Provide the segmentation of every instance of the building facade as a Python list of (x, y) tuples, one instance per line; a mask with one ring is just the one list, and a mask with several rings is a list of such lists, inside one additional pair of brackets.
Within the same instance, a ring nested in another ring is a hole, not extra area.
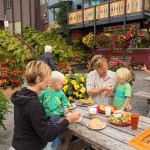
[[(128, 57), (132, 57), (134, 62), (136, 62), (140, 61), (147, 65), (150, 70), (150, 52), (149, 54), (150, 47), (150, 43), (148, 46), (146, 43), (150, 42), (149, 41), (150, 31), (150, 0), (72, 0), (72, 9), (68, 14), (69, 30), (70, 36), (75, 32), (82, 32), (86, 36), (89, 32), (93, 32), (95, 35), (102, 32), (105, 34), (109, 35), (114, 32), (118, 32), (122, 33), (129, 32), (130, 26), (134, 25), (141, 30), (142, 33), (144, 33), (145, 40), (148, 39), (147, 41), (142, 41), (139, 40), (137, 44), (133, 44), (131, 40), (131, 42), (130, 47), (126, 50), (125, 55)], [(122, 50), (117, 48), (109, 49), (110, 50), (103, 48), (99, 50), (101, 51), (96, 50), (96, 54), (100, 53), (103, 54), (108, 58), (112, 57), (113, 56), (122, 56), (123, 51)], [(52, 0), (54, 1), (49, 0), (49, 4), (48, 7), (54, 10), (54, 8), (57, 4), (59, 0)], [(55, 20), (54, 13), (49, 13), (49, 22)], [(144, 42), (146, 46), (142, 46)], [(66, 0), (63, 1), (67, 2)]]
[(0, 3), (0, 26), (1, 28), (4, 24), (3, 25), (3, 20), (8, 20), (9, 24), (9, 28), (12, 33), (21, 33), (21, 32), (26, 25), (27, 25), (35, 29), (42, 31), (46, 30), (48, 26), (48, 10), (47, 8), (48, 4), (48, 0), (1, 0)]

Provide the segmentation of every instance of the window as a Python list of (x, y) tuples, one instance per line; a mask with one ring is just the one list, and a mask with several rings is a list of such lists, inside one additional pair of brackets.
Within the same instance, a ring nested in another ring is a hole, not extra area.
[(82, 9), (82, 5), (80, 4), (78, 4), (77, 6), (76, 4), (77, 10)]
[(45, 4), (46, 0), (40, 0), (40, 5), (41, 5)]
[(4, 0), (4, 8), (7, 9), (11, 8), (12, 2), (11, 0)]

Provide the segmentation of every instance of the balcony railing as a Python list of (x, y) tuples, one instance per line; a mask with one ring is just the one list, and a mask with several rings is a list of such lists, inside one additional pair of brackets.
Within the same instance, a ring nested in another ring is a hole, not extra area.
[[(73, 12), (69, 12), (69, 25), (79, 24), (83, 22), (89, 21), (93, 21), (94, 20), (95, 8), (96, 10), (96, 18), (97, 20), (107, 18), (124, 15), (124, 0), (118, 0), (116, 1), (110, 2), (101, 4), (91, 7), (80, 10), (75, 11)], [(127, 16), (129, 14), (136, 13), (144, 11), (150, 11), (150, 0), (126, 0), (126, 12)]]

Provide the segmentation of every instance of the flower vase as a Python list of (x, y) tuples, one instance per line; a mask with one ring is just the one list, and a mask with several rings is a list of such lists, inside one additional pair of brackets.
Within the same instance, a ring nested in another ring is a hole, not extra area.
[(8, 86), (7, 89), (3, 89), (3, 87), (0, 87), (0, 91), (5, 94), (7, 98), (10, 98), (13, 93), (20, 90), (22, 86), (21, 85), (17, 87), (16, 86), (13, 90), (11, 86)]

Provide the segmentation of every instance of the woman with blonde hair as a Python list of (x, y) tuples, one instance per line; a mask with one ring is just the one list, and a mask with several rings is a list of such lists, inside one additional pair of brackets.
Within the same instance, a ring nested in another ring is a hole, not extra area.
[(27, 64), (25, 73), (27, 84), (28, 82), (28, 87), (24, 87), (19, 91), (15, 92), (11, 97), (11, 100), (14, 105), (14, 132), (12, 144), (13, 148), (17, 150), (42, 150), (47, 144), (47, 143), (52, 141), (60, 134), (66, 130), (69, 124), (75, 121), (80, 118), (80, 113), (75, 112), (59, 123), (55, 126), (53, 126), (49, 125), (47, 117), (46, 117), (43, 105), (40, 102), (38, 98), (38, 94), (41, 90), (45, 90), (48, 85), (49, 85), (50, 81), (51, 74), (51, 70), (47, 64), (43, 62), (39, 61), (32, 61)]

